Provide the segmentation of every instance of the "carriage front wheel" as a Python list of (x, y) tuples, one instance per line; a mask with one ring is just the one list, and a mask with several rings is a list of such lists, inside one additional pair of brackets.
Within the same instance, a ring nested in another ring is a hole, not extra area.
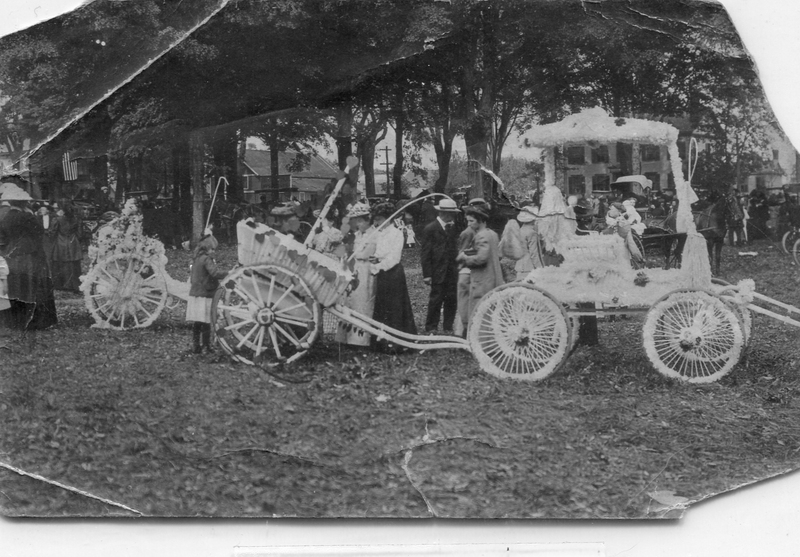
[(165, 306), (168, 296), (166, 280), (162, 269), (148, 258), (137, 254), (130, 253), (113, 255), (99, 261), (88, 273), (81, 286), (87, 307), (98, 326), (120, 330), (147, 327), (155, 321)]
[(497, 288), (482, 298), (471, 317), (468, 333), (468, 338), (472, 352), (484, 371), (498, 377), (534, 381), (543, 379), (558, 369), (566, 358), (573, 334), (564, 309), (552, 296), (528, 284), (512, 283)]
[(212, 302), (212, 328), (221, 347), (237, 360), (250, 365), (273, 365), (295, 361), (304, 355), (320, 334), (321, 324), (321, 309), (307, 283), (297, 274), (278, 265), (260, 264), (234, 269), (221, 283)]
[(704, 383), (716, 381), (729, 372), (740, 359), (745, 341), (739, 318), (731, 307), (718, 297), (704, 291), (680, 291), (669, 294), (656, 303), (647, 314), (643, 334), (646, 353), (657, 370), (666, 376), (693, 383)]

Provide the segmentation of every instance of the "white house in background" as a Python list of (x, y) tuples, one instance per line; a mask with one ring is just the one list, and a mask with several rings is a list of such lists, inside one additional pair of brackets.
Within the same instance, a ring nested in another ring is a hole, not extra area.
[[(565, 172), (567, 193), (588, 195), (595, 191), (607, 191), (611, 182), (623, 175), (644, 175), (652, 181), (654, 191), (675, 188), (666, 146), (644, 144), (610, 143), (597, 145), (568, 145), (563, 149), (562, 162)], [(782, 133), (775, 131), (771, 135), (770, 147), (773, 156), (759, 172), (749, 175), (746, 179), (747, 193), (757, 188), (763, 189), (779, 188), (785, 183), (800, 182), (797, 172), (797, 151)], [(689, 145), (693, 136), (696, 140), (701, 156), (706, 147), (706, 137), (694, 132), (686, 118), (664, 118), (663, 121), (670, 123), (679, 130), (678, 149), (682, 160), (684, 176), (688, 176), (687, 162)]]
[(747, 177), (747, 193), (757, 189), (780, 189), (783, 184), (800, 182), (798, 174), (798, 154), (791, 142), (781, 133), (776, 131), (771, 134), (770, 146), (772, 157), (759, 171)]

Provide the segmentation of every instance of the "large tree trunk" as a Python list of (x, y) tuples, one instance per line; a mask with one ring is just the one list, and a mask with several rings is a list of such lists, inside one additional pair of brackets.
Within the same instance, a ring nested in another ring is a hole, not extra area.
[[(495, 41), (493, 23), (498, 16), (497, 8), (488, 3), (481, 8), (477, 23), (480, 36), (479, 44), (463, 50), (465, 57), (462, 74), (462, 93), (464, 100), (464, 119), (466, 123), (464, 134), (468, 158), (485, 167), (488, 161), (489, 145), (493, 129), (492, 120), (495, 99), (493, 67)], [(477, 164), (468, 165), (470, 178), (473, 184), (470, 195), (487, 199), (491, 197), (491, 180), (487, 179)], [(476, 73), (475, 66), (480, 63), (481, 69)]]
[(190, 230), (192, 221), (192, 181), (189, 142), (188, 136), (184, 136), (181, 142), (173, 148), (173, 179), (178, 198), (173, 205), (180, 213), (181, 223), (183, 230)]
[(365, 183), (365, 196), (368, 198), (375, 196), (375, 185), (374, 166), (376, 143), (373, 138), (367, 138), (357, 143), (357, 155), (361, 162), (361, 167), (364, 173)]
[(196, 245), (203, 233), (205, 225), (204, 202), (205, 185), (203, 181), (204, 174), (203, 170), (204, 152), (204, 145), (202, 132), (198, 131), (194, 131), (190, 133), (189, 144), (191, 167), (192, 211), (192, 246)]
[(337, 109), (337, 135), (335, 139), (337, 148), (338, 164), (340, 170), (343, 170), (347, 164), (347, 158), (352, 155), (352, 139), (353, 113), (351, 103), (347, 102), (340, 105)]
[(434, 185), (433, 190), (437, 193), (444, 193), (449, 177), (449, 168), (452, 155), (452, 146), (454, 137), (449, 128), (437, 128), (433, 129), (434, 147), (439, 172), (437, 180)]

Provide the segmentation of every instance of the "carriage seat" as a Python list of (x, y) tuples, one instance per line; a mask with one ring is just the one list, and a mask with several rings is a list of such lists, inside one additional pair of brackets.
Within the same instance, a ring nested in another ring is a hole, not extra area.
[(630, 265), (631, 257), (623, 239), (618, 234), (609, 234), (591, 233), (587, 235), (577, 236), (572, 239), (563, 241), (559, 246), (559, 253), (565, 258), (562, 267), (588, 269), (599, 266), (624, 265), (627, 269)]

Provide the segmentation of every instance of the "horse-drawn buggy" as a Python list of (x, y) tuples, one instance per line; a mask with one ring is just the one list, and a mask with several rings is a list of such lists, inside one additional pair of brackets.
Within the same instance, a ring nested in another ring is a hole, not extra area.
[[(694, 383), (715, 381), (730, 371), (740, 358), (751, 334), (751, 310), (800, 326), (800, 322), (754, 304), (755, 299), (776, 305), (789, 314), (800, 315), (800, 310), (757, 294), (750, 279), (733, 286), (712, 280), (704, 239), (697, 232), (689, 208), (693, 200), (691, 186), (683, 180), (676, 142), (678, 131), (667, 124), (635, 120), (618, 121), (592, 111), (540, 129), (535, 144), (545, 149), (546, 185), (556, 184), (555, 147), (590, 141), (638, 141), (668, 146), (680, 204), (676, 225), (687, 237), (682, 268), (633, 270), (627, 245), (619, 235), (588, 234), (560, 242), (558, 249), (564, 260), (560, 266), (535, 269), (523, 280), (500, 286), (483, 297), (473, 312), (466, 338), (407, 334), (388, 327), (343, 305), (343, 297), (356, 284), (349, 261), (329, 257), (310, 248), (310, 239), (302, 243), (250, 218), (237, 223), (239, 265), (223, 279), (212, 303), (212, 328), (221, 347), (237, 361), (258, 365), (292, 364), (304, 355), (321, 336), (323, 311), (340, 321), (398, 345), (416, 350), (461, 349), (472, 352), (483, 370), (498, 377), (540, 381), (559, 368), (575, 345), (579, 318), (604, 313), (644, 313), (643, 342), (648, 357), (661, 374)], [(163, 277), (162, 252), (146, 259), (140, 250), (110, 257), (128, 261), (116, 270), (102, 259), (85, 280), (87, 303), (95, 305), (95, 320), (112, 319), (116, 325), (139, 327), (153, 321), (131, 323), (119, 317), (120, 312), (141, 308), (143, 300), (159, 300), (174, 289)], [(320, 220), (331, 206), (332, 197), (323, 209)], [(130, 292), (139, 288), (139, 295), (131, 297)]]

